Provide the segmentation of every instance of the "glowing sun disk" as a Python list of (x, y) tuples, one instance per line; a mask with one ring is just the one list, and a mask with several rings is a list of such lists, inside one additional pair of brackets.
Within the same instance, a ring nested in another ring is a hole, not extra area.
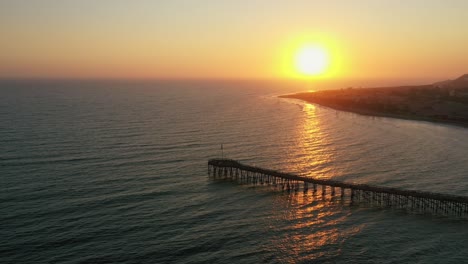
[(329, 59), (327, 51), (321, 47), (309, 45), (302, 48), (296, 53), (295, 60), (296, 67), (298, 71), (302, 74), (307, 75), (317, 75), (321, 74), (325, 72), (327, 68), (329, 63)]

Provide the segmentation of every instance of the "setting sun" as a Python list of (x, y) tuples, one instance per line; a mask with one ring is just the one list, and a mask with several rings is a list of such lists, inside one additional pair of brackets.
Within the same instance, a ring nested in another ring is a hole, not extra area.
[(316, 75), (322, 74), (326, 71), (329, 64), (329, 55), (325, 49), (317, 45), (307, 45), (298, 50), (295, 57), (295, 65), (298, 71), (302, 74), (311, 76)]

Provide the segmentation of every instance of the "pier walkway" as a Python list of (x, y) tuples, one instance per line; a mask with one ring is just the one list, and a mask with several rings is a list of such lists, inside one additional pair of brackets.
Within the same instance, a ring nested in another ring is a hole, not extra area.
[(398, 208), (419, 212), (428, 212), (445, 215), (468, 216), (468, 197), (436, 193), (385, 187), (381, 187), (363, 184), (348, 183), (334, 180), (316, 179), (309, 177), (304, 177), (272, 170), (246, 165), (234, 160), (228, 159), (212, 159), (208, 161), (208, 174), (213, 177), (233, 179), (242, 183), (258, 185), (270, 185), (279, 188), (284, 191), (293, 192), (303, 191), (306, 194), (311, 189), (315, 194), (320, 188), (322, 195), (326, 195), (328, 191), (332, 197), (339, 196), (343, 200), (348, 200), (351, 204), (363, 203), (375, 206)]

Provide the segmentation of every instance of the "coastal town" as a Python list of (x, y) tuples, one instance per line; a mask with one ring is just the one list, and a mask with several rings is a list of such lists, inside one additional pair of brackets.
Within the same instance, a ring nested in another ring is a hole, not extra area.
[(367, 115), (392, 117), (399, 118), (451, 123), (468, 126), (468, 73), (454, 80), (449, 80), (428, 85), (391, 87), (369, 88), (354, 88), (350, 87), (337, 90), (329, 90), (294, 94), (281, 96), (284, 98), (294, 98), (329, 107), (338, 110), (347, 111)]

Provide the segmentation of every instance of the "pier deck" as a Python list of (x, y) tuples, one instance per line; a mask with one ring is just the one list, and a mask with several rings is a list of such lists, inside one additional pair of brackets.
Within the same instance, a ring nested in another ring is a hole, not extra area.
[(468, 216), (468, 197), (462, 196), (412, 190), (405, 190), (396, 188), (382, 187), (363, 184), (348, 183), (339, 181), (298, 176), (293, 174), (276, 171), (243, 164), (235, 160), (227, 159), (212, 159), (208, 161), (208, 172), (210, 176), (230, 178), (245, 183), (251, 184), (272, 185), (287, 191), (297, 191), (301, 190), (306, 194), (311, 187), (313, 192), (317, 192), (319, 186), (324, 196), (328, 188), (332, 196), (338, 195), (342, 198), (348, 197), (351, 204), (356, 203), (364, 203), (378, 206), (402, 208), (414, 211), (432, 212), (436, 214)]

